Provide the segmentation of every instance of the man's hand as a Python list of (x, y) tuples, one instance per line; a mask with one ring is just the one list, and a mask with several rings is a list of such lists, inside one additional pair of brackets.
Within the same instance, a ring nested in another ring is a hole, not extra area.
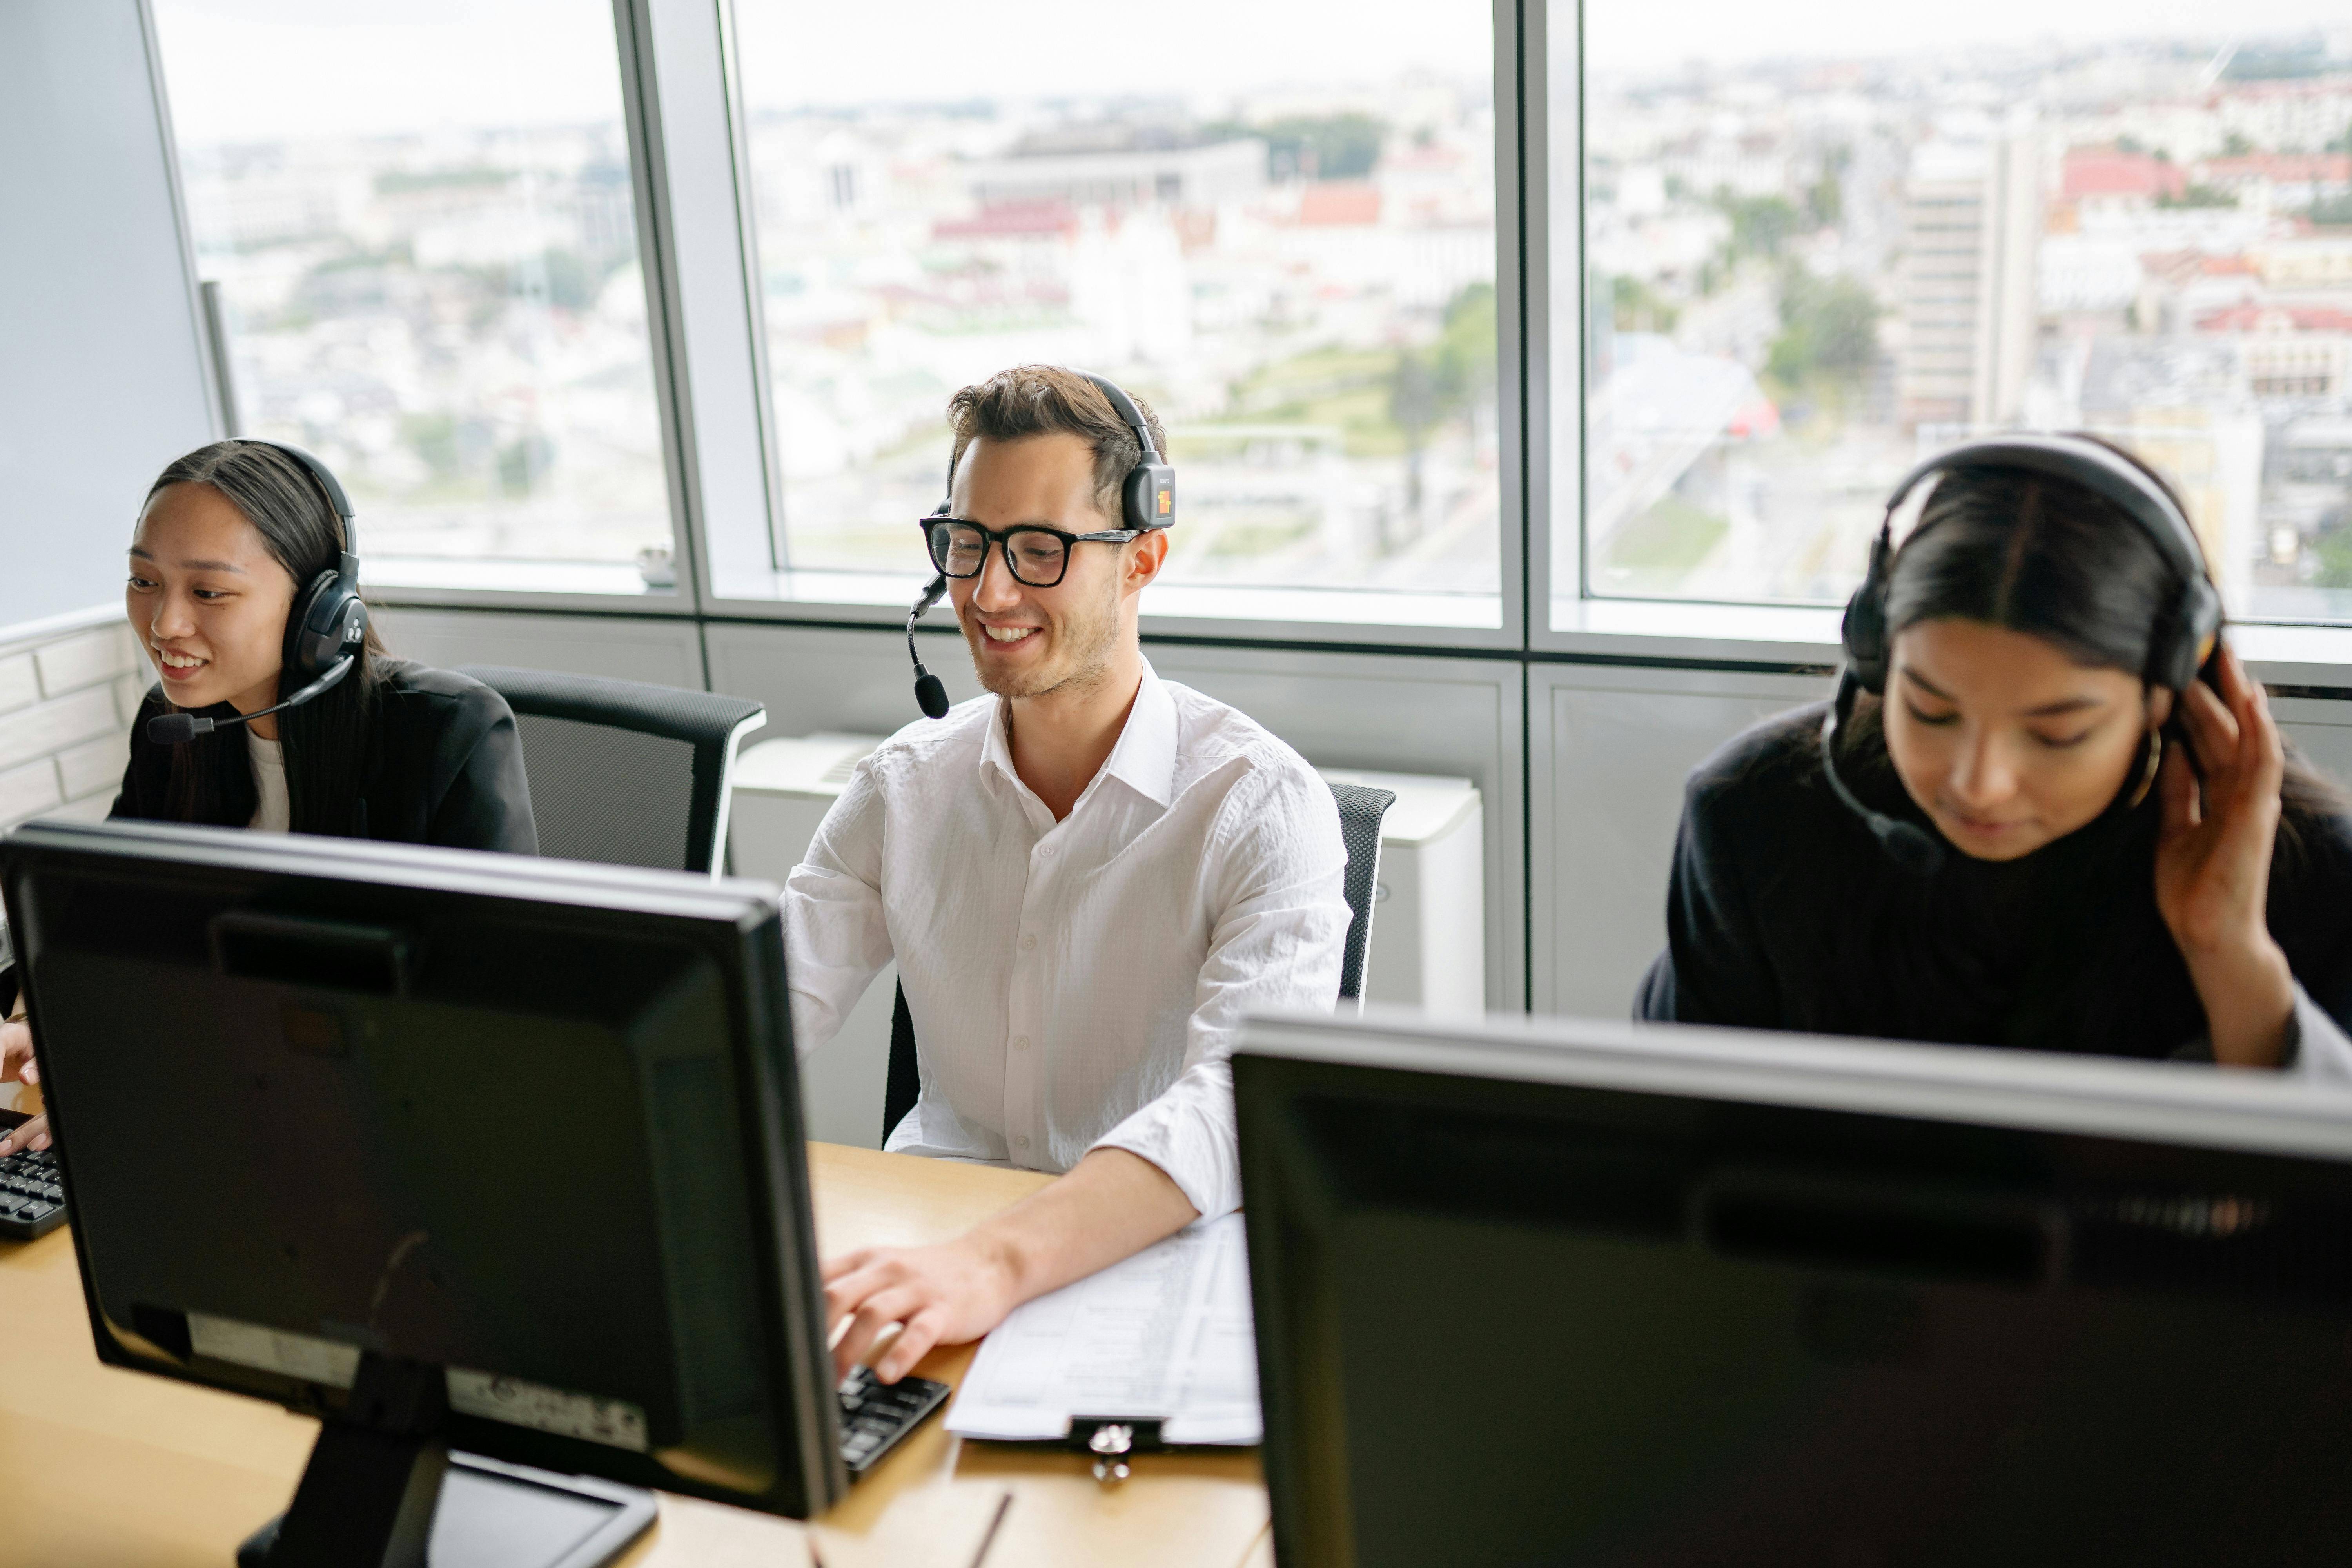
[[(0, 1082), (22, 1082), (37, 1088), (39, 1081), (38, 1064), (33, 1054), (33, 1041), (29, 1026), (19, 1019), (0, 1023)], [(0, 1136), (0, 1157), (26, 1149), (47, 1149), (51, 1142), (46, 1115), (37, 1115)]]
[(837, 1377), (861, 1363), (892, 1325), (899, 1325), (898, 1339), (872, 1369), (883, 1383), (896, 1382), (936, 1344), (969, 1342), (994, 1328), (1017, 1303), (1008, 1260), (992, 1253), (975, 1231), (947, 1244), (916, 1248), (866, 1248), (827, 1262), (824, 1269), (828, 1325), (847, 1324), (833, 1345)]
[(894, 1323), (900, 1332), (872, 1369), (881, 1382), (895, 1383), (936, 1345), (969, 1342), (997, 1326), (1014, 1307), (1126, 1258), (1191, 1223), (1199, 1212), (1159, 1166), (1121, 1149), (1096, 1149), (1063, 1177), (949, 1243), (915, 1248), (868, 1248), (829, 1261), (824, 1268), (828, 1330), (841, 1330), (834, 1348), (836, 1374), (847, 1375)]

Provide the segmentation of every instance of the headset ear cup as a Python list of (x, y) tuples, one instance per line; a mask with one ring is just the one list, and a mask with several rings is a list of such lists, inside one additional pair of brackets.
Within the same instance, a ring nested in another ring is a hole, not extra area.
[(1887, 578), (1892, 552), (1889, 537), (1884, 530), (1872, 545), (1866, 575), (1848, 602), (1842, 622), (1842, 640), (1847, 664), (1861, 687), (1874, 693), (1883, 693), (1887, 678), (1889, 657), (1885, 621)]
[(1174, 481), (1171, 465), (1146, 462), (1130, 468), (1123, 484), (1123, 528), (1140, 531), (1169, 528), (1173, 522)]
[(317, 623), (335, 593), (340, 575), (331, 569), (319, 574), (296, 599), (288, 617), (282, 663), (296, 685), (303, 684), (321, 673), (325, 664), (314, 658)]
[(2185, 584), (2174, 626), (2169, 628), (2166, 645), (2155, 661), (2162, 666), (2156, 673), (2157, 681), (2179, 692), (2186, 689), (2210, 655), (2219, 634), (2222, 610), (2218, 591), (2207, 576), (2198, 575)]

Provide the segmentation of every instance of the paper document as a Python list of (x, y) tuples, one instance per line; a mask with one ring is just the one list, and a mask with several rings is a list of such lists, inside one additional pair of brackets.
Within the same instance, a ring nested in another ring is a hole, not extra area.
[(1163, 1417), (1162, 1438), (1171, 1443), (1256, 1444), (1262, 1435), (1243, 1219), (1234, 1214), (1192, 1226), (1114, 1267), (1019, 1307), (984, 1340), (947, 1420), (949, 1430), (966, 1436), (1005, 1440), (1052, 1440), (1066, 1436), (1072, 1415)]

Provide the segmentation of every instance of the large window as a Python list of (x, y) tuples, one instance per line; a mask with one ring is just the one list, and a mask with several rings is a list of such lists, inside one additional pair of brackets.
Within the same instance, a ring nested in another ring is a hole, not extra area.
[(611, 5), (600, 0), (153, 0), (200, 276), (218, 284), (241, 433), (293, 440), (321, 454), (352, 493), (371, 584), (646, 594), (672, 592), (671, 526)]
[[(1584, 591), (1596, 595), (1834, 602), (1852, 589), (1891, 481), (1917, 458), (1975, 432), (2014, 427), (2092, 429), (2159, 463), (2183, 491), (2235, 614), (2292, 619), (2352, 616), (2352, 27), (2329, 0), (2149, 7), (2097, 0), (1990, 0), (1960, 8), (1873, 7), (1843, 1), (1761, 8), (1727, 0), (1589, 0), (1583, 7), (1582, 207), (1554, 202), (1555, 255), (1583, 258), (1583, 507), (1559, 497), (1560, 549), (1556, 605)], [(1574, 118), (1554, 134), (1573, 159)]]
[(842, 9), (786, 0), (736, 0), (782, 500), (771, 549), (779, 577), (803, 596), (902, 598), (922, 568), (914, 521), (940, 501), (948, 445), (943, 407), (954, 388), (1024, 361), (1057, 362), (1108, 374), (1154, 403), (1170, 432), (1181, 510), (1169, 574), (1146, 606), (1162, 613), (1497, 626), (1500, 539), (1493, 29), (1487, 0), (1216, 0), (1151, 15), (1067, 0), (1031, 0), (1011, 10), (945, 0), (885, 0)]

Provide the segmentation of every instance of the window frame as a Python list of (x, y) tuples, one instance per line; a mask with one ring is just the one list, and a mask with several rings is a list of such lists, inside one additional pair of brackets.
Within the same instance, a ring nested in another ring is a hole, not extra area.
[[(1525, 414), (1529, 335), (1525, 327), (1522, 254), (1526, 237), (1519, 166), (1526, 109), (1519, 65), (1522, 0), (1490, 0), (1495, 108), (1498, 475), (1496, 626), (1469, 626), (1403, 618), (1301, 619), (1283, 616), (1277, 601), (1292, 590), (1246, 587), (1217, 591), (1261, 601), (1256, 616), (1146, 613), (1140, 622), (1145, 635), (1193, 639), (1517, 652), (1526, 647), (1527, 426)], [(737, 573), (791, 573), (783, 545), (782, 498), (757, 282), (761, 275), (751, 197), (739, 54), (734, 47), (733, 0), (615, 0), (616, 8), (634, 3), (658, 11), (698, 10), (726, 40), (721, 67), (689, 83), (676, 85), (665, 75), (664, 113), (673, 112), (680, 89), (697, 94), (692, 112), (707, 116), (716, 108), (702, 100), (714, 88), (724, 95), (726, 116), (733, 128), (736, 181), (729, 227), (735, 231), (747, 298), (742, 310), (758, 339), (761, 461), (768, 488), (767, 525), (756, 532), (734, 523), (731, 537), (710, 534), (709, 509), (694, 507), (696, 598), (705, 616), (739, 620), (885, 626), (903, 624), (907, 610), (900, 602), (841, 595), (787, 598), (722, 594), (714, 564), (724, 562)], [(688, 310), (677, 321), (677, 356), (689, 366), (709, 351), (709, 328)], [(1336, 608), (1355, 600), (1376, 609), (1382, 599), (1410, 597), (1380, 593), (1311, 590), (1319, 605)], [(754, 538), (771, 552), (764, 567), (751, 564), (744, 542)], [(908, 573), (909, 599), (921, 578)], [(675, 226), (675, 209), (665, 209), (664, 219)]]

